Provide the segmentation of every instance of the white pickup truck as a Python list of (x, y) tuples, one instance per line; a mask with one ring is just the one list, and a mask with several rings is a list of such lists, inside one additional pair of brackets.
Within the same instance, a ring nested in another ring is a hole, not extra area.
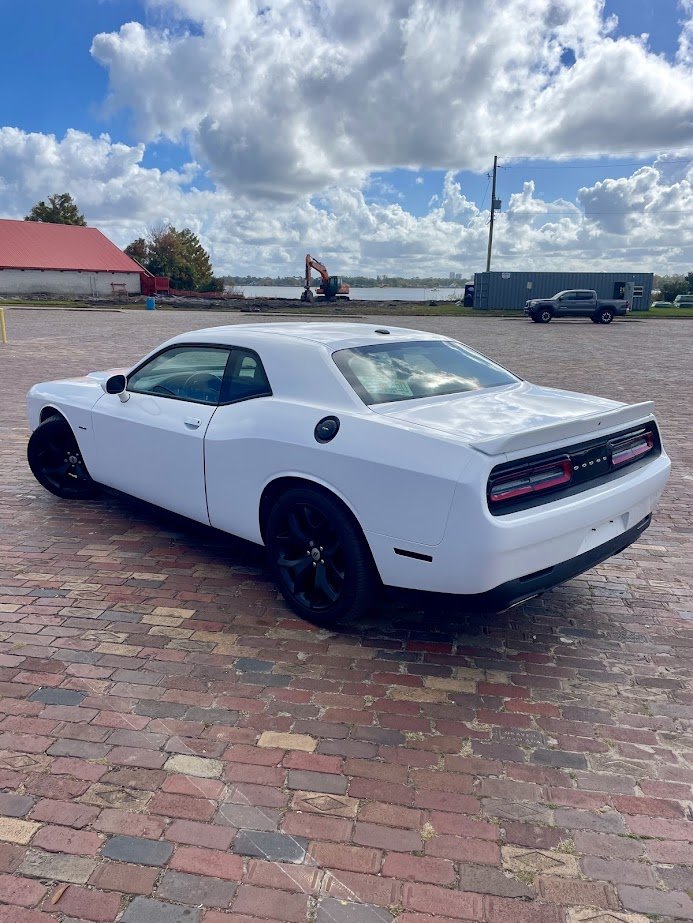
[(527, 300), (524, 311), (534, 323), (548, 323), (555, 317), (588, 317), (595, 323), (610, 324), (615, 316), (624, 316), (631, 311), (630, 301), (625, 300), (611, 299), (607, 300), (599, 299), (595, 290), (567, 290), (559, 292), (550, 298)]

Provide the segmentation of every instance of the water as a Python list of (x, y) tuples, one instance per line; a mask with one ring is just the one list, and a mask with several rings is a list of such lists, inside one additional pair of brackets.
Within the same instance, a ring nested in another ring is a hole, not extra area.
[[(435, 288), (389, 288), (385, 287), (361, 288), (352, 287), (350, 295), (353, 300), (363, 300), (386, 301), (394, 300), (409, 301), (450, 301), (462, 300), (464, 293), (464, 289), (443, 287)], [(262, 286), (246, 285), (236, 287), (236, 291), (242, 291), (246, 297), (284, 298), (298, 300), (303, 290), (300, 286)]]

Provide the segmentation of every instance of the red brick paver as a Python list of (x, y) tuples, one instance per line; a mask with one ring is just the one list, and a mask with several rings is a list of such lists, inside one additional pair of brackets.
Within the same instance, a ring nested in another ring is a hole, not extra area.
[(187, 919), (192, 923), (325, 922), (342, 912), (356, 923), (475, 921), (482, 923), (565, 923), (693, 920), (693, 553), (690, 401), (684, 396), (693, 348), (693, 323), (672, 321), (622, 322), (603, 328), (580, 322), (556, 322), (540, 329), (522, 320), (419, 318), (409, 324), (454, 335), (536, 382), (629, 401), (653, 399), (674, 469), (653, 525), (636, 546), (572, 582), (504, 615), (473, 616), (445, 601), (388, 597), (363, 622), (335, 631), (320, 630), (291, 615), (265, 574), (259, 550), (114, 492), (88, 504), (60, 502), (35, 483), (25, 463), (24, 393), (34, 382), (129, 363), (172, 334), (202, 325), (246, 322), (239, 313), (13, 311), (8, 312), (9, 346), (0, 347), (0, 455), (3, 471), (0, 511), (0, 923), (56, 923), (67, 920)]

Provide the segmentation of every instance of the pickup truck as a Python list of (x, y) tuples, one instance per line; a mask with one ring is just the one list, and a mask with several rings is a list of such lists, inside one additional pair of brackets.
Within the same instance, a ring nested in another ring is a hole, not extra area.
[(615, 316), (623, 316), (630, 312), (631, 308), (629, 301), (616, 299), (606, 300), (598, 299), (596, 291), (592, 290), (568, 290), (559, 292), (550, 298), (527, 300), (524, 311), (534, 323), (549, 323), (553, 317), (588, 317), (595, 323), (610, 324)]

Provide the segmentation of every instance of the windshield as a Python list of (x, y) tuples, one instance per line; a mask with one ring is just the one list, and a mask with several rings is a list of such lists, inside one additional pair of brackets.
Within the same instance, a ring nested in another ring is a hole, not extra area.
[(460, 393), (514, 383), (519, 380), (489, 360), (455, 342), (441, 340), (386, 343), (337, 351), (332, 355), (336, 365), (359, 396), (367, 405)]

